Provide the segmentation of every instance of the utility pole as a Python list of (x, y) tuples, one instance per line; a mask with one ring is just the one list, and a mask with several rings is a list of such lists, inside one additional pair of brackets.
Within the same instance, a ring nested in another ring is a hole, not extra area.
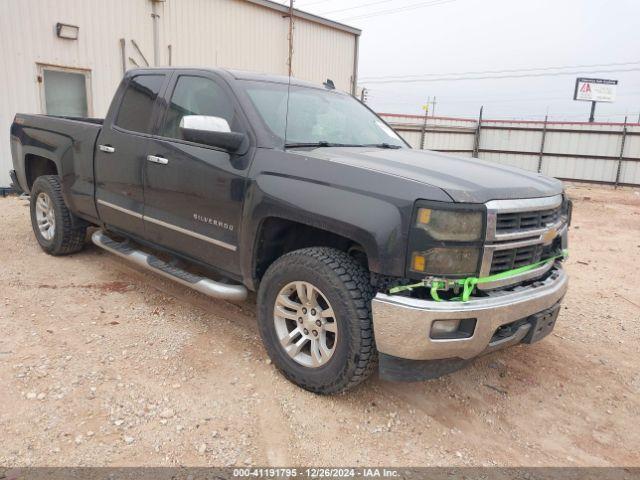
[(437, 102), (436, 101), (436, 96), (434, 96), (433, 99), (432, 104), (431, 115), (432, 117), (435, 116), (435, 111)]
[(427, 122), (429, 110), (429, 105), (431, 101), (431, 97), (428, 97), (427, 103), (421, 107), (424, 109), (424, 119), (421, 134), (420, 145), (420, 149), (424, 150), (425, 146), (425, 141), (427, 125)]
[(624, 152), (627, 133), (627, 123), (628, 119), (625, 115), (623, 130), (622, 131), (621, 144), (618, 161), (617, 168), (615, 183), (615, 188), (617, 189), (620, 182), (621, 169), (622, 163), (624, 156)]
[(478, 119), (476, 130), (474, 138), (474, 144), (472, 156), (474, 158), (478, 158), (480, 147), (480, 140), (482, 124), (483, 110), (483, 106), (481, 106)]
[(591, 104), (591, 108), (589, 122), (592, 123), (594, 122), (594, 117), (596, 105), (596, 101), (592, 101)]
[(289, 3), (289, 41), (288, 64), (288, 74), (290, 78), (293, 73), (292, 67), (293, 45), (293, 23), (294, 7), (293, 9), (294, 0), (290, 0)]
[(540, 148), (539, 152), (538, 165), (537, 169), (538, 173), (542, 173), (542, 166), (544, 155), (544, 150), (547, 130), (548, 118), (548, 114), (545, 116), (543, 128)]

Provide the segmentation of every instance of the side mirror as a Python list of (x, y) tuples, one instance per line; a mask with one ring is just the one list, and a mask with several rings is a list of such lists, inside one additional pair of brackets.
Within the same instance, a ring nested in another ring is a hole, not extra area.
[(245, 137), (244, 133), (232, 132), (226, 119), (214, 116), (196, 115), (188, 115), (183, 117), (180, 122), (180, 129), (183, 139), (193, 142), (207, 145), (222, 148), (230, 152), (236, 152), (243, 144)]

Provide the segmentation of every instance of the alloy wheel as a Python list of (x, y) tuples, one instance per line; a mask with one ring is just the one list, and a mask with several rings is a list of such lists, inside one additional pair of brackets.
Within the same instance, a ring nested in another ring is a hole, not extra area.
[(48, 241), (52, 240), (55, 234), (55, 213), (53, 203), (47, 193), (43, 192), (38, 194), (35, 207), (37, 226), (43, 238)]
[(298, 363), (307, 367), (316, 368), (326, 364), (334, 354), (338, 339), (338, 327), (333, 309), (326, 297), (318, 288), (309, 282), (297, 281), (288, 284), (282, 288), (276, 298), (274, 309), (274, 324), (280, 344), (289, 357)]

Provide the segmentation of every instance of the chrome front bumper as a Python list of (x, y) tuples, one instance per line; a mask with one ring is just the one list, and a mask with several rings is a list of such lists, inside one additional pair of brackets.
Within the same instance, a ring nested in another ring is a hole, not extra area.
[[(518, 287), (510, 292), (500, 291), (490, 292), (489, 296), (475, 299), (465, 302), (439, 302), (382, 294), (378, 293), (372, 302), (373, 319), (376, 345), (379, 352), (395, 357), (414, 360), (428, 360), (454, 358), (469, 359), (489, 350), (519, 342), (527, 332), (520, 331), (511, 338), (491, 340), (499, 327), (523, 319), (552, 307), (562, 299), (566, 292), (568, 284), (568, 278), (562, 267), (556, 266), (551, 274), (544, 280), (525, 287)], [(430, 339), (432, 322), (436, 320), (459, 319), (469, 319), (476, 318), (476, 325), (472, 335), (468, 338), (444, 339)]]

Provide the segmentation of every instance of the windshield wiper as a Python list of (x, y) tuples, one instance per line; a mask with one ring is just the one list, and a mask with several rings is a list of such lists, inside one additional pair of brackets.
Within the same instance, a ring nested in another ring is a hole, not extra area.
[(286, 148), (307, 147), (326, 147), (330, 146), (330, 143), (326, 141), (321, 141), (317, 142), (303, 142), (287, 143), (283, 146)]
[(286, 148), (294, 148), (315, 147), (357, 147), (362, 145), (357, 145), (337, 143), (333, 143), (326, 141), (319, 141), (317, 142), (309, 142), (287, 143), (283, 146)]
[(310, 142), (288, 143), (283, 146), (286, 148), (293, 148), (316, 147), (369, 147), (389, 149), (399, 149), (403, 147), (387, 143), (371, 144), (355, 144), (333, 143), (325, 141), (319, 141), (317, 142)]
[(364, 147), (371, 147), (387, 149), (399, 149), (403, 148), (402, 146), (390, 144), (388, 143), (378, 143), (380, 144), (375, 144), (361, 145)]

